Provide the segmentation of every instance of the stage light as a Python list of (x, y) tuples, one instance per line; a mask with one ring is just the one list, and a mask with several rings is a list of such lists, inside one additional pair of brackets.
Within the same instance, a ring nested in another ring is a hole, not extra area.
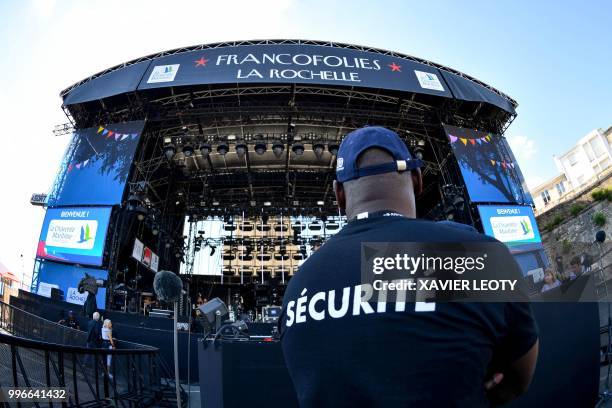
[(141, 205), (136, 208), (135, 211), (137, 213), (137, 217), (139, 221), (143, 221), (145, 219), (147, 211), (146, 207), (145, 207)]
[(200, 145), (199, 149), (202, 155), (206, 156), (210, 154), (212, 150), (212, 146), (208, 143), (204, 143)]
[(128, 209), (132, 211), (134, 210), (143, 203), (142, 199), (142, 195), (140, 193), (136, 192), (129, 195), (127, 202), (128, 204)]
[(237, 154), (240, 158), (244, 157), (247, 151), (247, 145), (243, 143), (240, 143), (236, 145), (235, 149)]
[(328, 145), (328, 149), (331, 154), (335, 156), (338, 154), (339, 146), (340, 145), (333, 143), (335, 144), (330, 144)]
[(317, 200), (317, 204), (318, 206), (322, 206), (324, 205), (324, 201), (320, 200), (318, 202)]
[(271, 206), (271, 202), (267, 201), (263, 203), (265, 207), (266, 206)]
[(157, 227), (153, 227), (152, 229), (152, 233), (155, 237), (156, 236), (159, 234), (159, 229)]
[(313, 150), (317, 158), (320, 159), (324, 151), (325, 147), (322, 143), (315, 143), (313, 146)]
[(172, 160), (176, 152), (176, 148), (175, 148), (174, 144), (170, 143), (164, 146), (163, 151), (165, 156), (168, 161)]
[(225, 143), (220, 143), (217, 147), (217, 153), (218, 153), (223, 156), (224, 156), (228, 153), (229, 149), (229, 146)]
[(272, 147), (272, 150), (276, 158), (281, 158), (280, 157), (283, 153), (284, 149), (284, 145), (280, 142), (277, 141), (276, 143), (275, 141)]
[(213, 207), (214, 206), (219, 206), (220, 203), (218, 202), (220, 201), (214, 200), (212, 202)]
[(259, 142), (255, 144), (255, 151), (258, 155), (262, 155), (266, 152), (267, 148), (266, 144), (262, 142)]
[(165, 248), (168, 249), (172, 246), (171, 245), (168, 241), (165, 245)]
[(292, 147), (292, 151), (297, 155), (300, 156), (304, 154), (304, 146), (303, 144), (298, 142), (299, 143), (294, 143)]
[(455, 208), (451, 206), (447, 206), (449, 207), (445, 207), (444, 212), (445, 212), (445, 216), (447, 220), (453, 220), (455, 217)]
[(465, 203), (464, 198), (458, 195), (458, 196), (455, 197), (453, 201), (453, 206), (458, 209), (463, 209), (464, 203)]
[(257, 206), (256, 205), (256, 201), (250, 201), (250, 205), (253, 207)]
[(193, 155), (194, 151), (193, 147), (189, 144), (185, 145), (184, 145), (182, 149), (183, 154), (187, 157), (191, 157)]

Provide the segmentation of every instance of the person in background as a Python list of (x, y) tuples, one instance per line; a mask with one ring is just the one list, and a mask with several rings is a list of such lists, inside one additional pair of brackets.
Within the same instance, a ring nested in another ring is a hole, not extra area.
[(557, 255), (555, 259), (555, 261), (557, 268), (557, 273), (558, 273), (562, 275), (564, 271), (563, 260), (563, 256), (561, 255)]
[[(112, 323), (110, 319), (105, 319), (103, 325), (101, 332), (102, 344), (103, 348), (114, 349), (116, 348), (116, 339), (113, 338), (112, 331)], [(111, 367), (112, 357), (109, 353), (107, 356), (107, 371), (110, 379), (114, 378), (111, 372)]]
[(71, 309), (68, 313), (68, 317), (67, 319), (63, 319), (58, 322), (60, 324), (69, 327), (73, 329), (80, 330), (80, 328), (78, 322), (74, 313)]
[(99, 348), (102, 342), (101, 333), (102, 326), (100, 320), (100, 316), (99, 312), (94, 312), (92, 320), (88, 322), (87, 339), (87, 348)]
[(541, 290), (542, 293), (557, 287), (561, 285), (560, 281), (556, 278), (556, 276), (550, 268), (546, 270), (544, 278), (544, 282), (545, 282)]
[(570, 262), (570, 269), (567, 274), (568, 281), (569, 280), (574, 280), (582, 274), (582, 266), (578, 257), (573, 257)]

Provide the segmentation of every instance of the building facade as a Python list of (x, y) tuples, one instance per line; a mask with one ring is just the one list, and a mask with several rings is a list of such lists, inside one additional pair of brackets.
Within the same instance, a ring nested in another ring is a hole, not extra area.
[(612, 170), (612, 125), (607, 130), (597, 129), (590, 132), (579, 140), (570, 150), (558, 156), (553, 157), (560, 174), (538, 186), (530, 191), (532, 195), (536, 209), (536, 213), (541, 213), (572, 197), (595, 182), (603, 175)]

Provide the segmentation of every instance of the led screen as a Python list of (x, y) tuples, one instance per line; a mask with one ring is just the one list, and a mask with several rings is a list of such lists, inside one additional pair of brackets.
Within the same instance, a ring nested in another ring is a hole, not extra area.
[(444, 127), (460, 169), (471, 201), (475, 202), (498, 203), (511, 203), (528, 204), (533, 202), (527, 188), (522, 174), (505, 138), (495, 134), (445, 125)]
[(526, 276), (531, 271), (548, 265), (548, 261), (543, 249), (540, 235), (532, 208), (528, 206), (490, 206), (480, 205), (478, 209), (485, 234), (494, 238), (506, 244), (514, 256)]
[(41, 258), (78, 264), (102, 266), (104, 246), (112, 207), (68, 207), (66, 208), (49, 208), (46, 213), (37, 250), (37, 256)]
[(73, 140), (68, 149), (64, 161), (64, 165), (59, 172), (48, 201), (48, 206), (108, 205), (112, 205), (121, 203), (127, 180), (141, 133), (144, 126), (144, 121), (129, 122), (105, 125), (84, 129), (76, 130), (73, 136)]
[[(87, 297), (87, 292), (82, 294), (78, 292), (78, 284), (83, 277), (87, 274), (98, 279), (106, 280), (108, 275), (107, 270), (96, 269), (76, 266), (74, 265), (64, 264), (48, 261), (41, 261), (38, 273), (39, 273), (37, 293), (50, 298), (50, 291), (46, 288), (55, 287), (63, 291), (65, 301), (79, 305), (83, 305)], [(100, 287), (96, 296), (97, 307), (104, 310), (106, 290), (104, 287)]]

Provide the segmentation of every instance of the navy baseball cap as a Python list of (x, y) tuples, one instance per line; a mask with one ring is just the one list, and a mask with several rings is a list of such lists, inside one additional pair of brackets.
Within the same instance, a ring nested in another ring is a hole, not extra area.
[[(400, 172), (417, 169), (423, 166), (422, 160), (417, 159), (413, 159), (406, 145), (400, 138), (397, 133), (383, 127), (377, 126), (371, 126), (358, 129), (348, 134), (344, 139), (339, 147), (337, 161), (336, 174), (338, 182), (344, 182), (362, 177), (391, 172)], [(357, 161), (361, 153), (370, 148), (379, 148), (385, 150), (395, 159), (391, 162), (359, 168), (357, 166)]]

